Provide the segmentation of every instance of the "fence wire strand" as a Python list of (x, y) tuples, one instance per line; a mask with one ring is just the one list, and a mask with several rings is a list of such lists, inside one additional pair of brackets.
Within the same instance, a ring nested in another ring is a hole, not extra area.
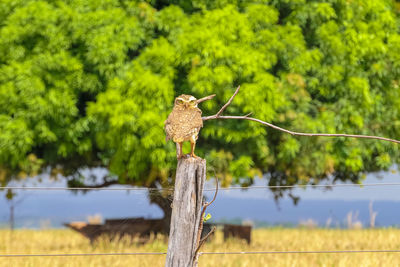
[[(356, 253), (400, 253), (400, 250), (332, 250), (330, 251), (248, 251), (226, 252), (200, 252), (199, 255), (241, 255), (274, 254), (333, 254)], [(166, 252), (134, 252), (130, 253), (83, 253), (61, 254), (0, 254), (0, 257), (70, 257), (93, 256), (143, 256), (166, 255)]]
[(164, 252), (147, 252), (149, 253), (143, 252), (133, 252), (131, 253), (82, 253), (62, 254), (0, 254), (0, 257), (62, 257), (91, 256), (131, 256), (138, 255), (142, 256), (159, 255), (166, 255), (166, 253)]
[(344, 253), (400, 253), (400, 250), (334, 250), (330, 251), (249, 251), (227, 252), (200, 252), (200, 255), (232, 255), (251, 254), (304, 254), (332, 254), (339, 253), (337, 254)]
[[(199, 255), (239, 255), (284, 254), (328, 254), (359, 253), (400, 253), (400, 250), (332, 250), (330, 251), (248, 251), (226, 252), (200, 252)], [(363, 187), (386, 186), (400, 186), (400, 183), (369, 183), (367, 184), (323, 184), (313, 185), (309, 184), (305, 185), (284, 185), (262, 186), (254, 186), (246, 187), (240, 186), (221, 188), (218, 189), (224, 191), (232, 190), (267, 189), (272, 189), (309, 188), (322, 188), (345, 187), (358, 187), (363, 188)], [(69, 187), (47, 187), (25, 186), (7, 186), (3, 187), (0, 187), (0, 190), (8, 189), (17, 190), (78, 190), (105, 191), (139, 191), (143, 192), (152, 191), (173, 191), (173, 188), (160, 188), (126, 187), (107, 187), (103, 188), (83, 187), (77, 187), (73, 188)], [(83, 253), (61, 254), (0, 254), (0, 258), (5, 257), (9, 258), (16, 257), (70, 257), (93, 256), (136, 256), (164, 255), (168, 254), (165, 252), (134, 252), (130, 253)], [(208, 188), (203, 191), (215, 191), (215, 188)]]
[[(285, 189), (298, 188), (302, 189), (307, 188), (322, 188), (345, 187), (357, 187), (364, 188), (362, 187), (385, 186), (400, 186), (400, 182), (398, 183), (379, 183), (357, 184), (320, 184), (314, 185), (310, 184), (304, 185), (283, 185), (261, 186), (243, 186), (227, 187), (223, 188), (219, 187), (219, 191), (237, 190), (266, 189)], [(103, 188), (83, 187), (52, 187), (12, 186), (7, 186), (3, 187), (0, 187), (0, 190), (5, 190), (9, 189), (14, 190), (65, 190), (74, 191), (80, 190), (103, 191), (145, 191), (143, 192), (152, 191), (173, 191), (173, 188), (154, 188), (132, 187), (125, 188), (123, 187), (107, 187)], [(217, 188), (206, 188), (202, 191), (215, 191)]]

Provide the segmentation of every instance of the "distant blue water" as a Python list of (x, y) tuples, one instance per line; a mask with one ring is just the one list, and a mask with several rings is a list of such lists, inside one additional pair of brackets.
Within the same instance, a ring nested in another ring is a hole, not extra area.
[[(162, 216), (162, 211), (155, 205), (150, 205), (148, 202), (146, 192), (138, 192), (128, 194), (124, 191), (106, 191), (88, 192), (87, 194), (58, 191), (22, 191), (16, 200), (22, 198), (22, 201), (16, 205), (15, 214), (16, 227), (38, 228), (41, 224), (50, 222), (52, 227), (60, 227), (63, 223), (73, 221), (85, 221), (89, 215), (93, 215), (100, 214), (103, 218), (134, 217), (140, 216), (153, 218)], [(9, 203), (3, 199), (0, 199), (0, 225), (7, 224), (9, 219)]]
[[(370, 218), (368, 209), (369, 201), (364, 201), (360, 200), (354, 201), (332, 200), (303, 200), (295, 207), (292, 202), (288, 200), (281, 201), (278, 208), (273, 201), (262, 201), (255, 199), (248, 199), (244, 201), (237, 199), (221, 198), (216, 201), (214, 206), (209, 209), (214, 219), (219, 220), (223, 218), (233, 218), (237, 217), (254, 221), (263, 221), (273, 225), (280, 224), (290, 224), (297, 225), (300, 221), (304, 221), (310, 219), (318, 223), (319, 226), (325, 226), (330, 219), (330, 227), (343, 227), (347, 225), (346, 217), (349, 212), (353, 213), (353, 221), (357, 220), (363, 223), (364, 226), (368, 227)], [(373, 205), (374, 212), (378, 212), (374, 225), (382, 227), (400, 225), (400, 202), (382, 201), (375, 201)], [(354, 219), (355, 214), (359, 215)]]
[[(37, 191), (33, 192), (27, 192), (24, 198), (15, 208), (16, 227), (37, 228), (44, 224), (48, 227), (61, 227), (63, 222), (76, 221), (85, 221), (88, 215), (100, 214), (104, 218), (114, 218), (137, 217), (157, 218), (162, 217), (162, 212), (157, 206), (148, 204), (146, 192), (132, 192), (128, 194), (123, 191), (104, 191), (90, 192), (84, 195), (80, 194), (76, 195), (70, 192), (48, 191)], [(331, 226), (341, 226), (345, 225), (346, 214), (351, 211), (358, 214), (357, 220), (361, 221), (364, 225), (368, 225), (369, 219), (368, 200), (322, 200), (304, 199), (296, 206), (288, 199), (280, 200), (278, 207), (272, 198), (243, 198), (226, 196), (222, 190), (216, 200), (207, 210), (212, 216), (212, 221), (217, 221), (225, 219), (231, 220), (237, 218), (245, 220), (260, 221), (272, 224), (298, 224), (300, 220), (314, 219), (320, 226), (324, 226), (330, 217)], [(400, 225), (400, 201), (374, 201), (374, 211), (378, 211), (376, 226), (383, 226)], [(3, 200), (0, 204), (0, 225), (6, 226), (9, 218), (9, 204)]]
[[(272, 193), (266, 189), (235, 190), (219, 191), (216, 201), (207, 210), (212, 216), (211, 221), (230, 220), (236, 219), (263, 222), (273, 225), (278, 224), (288, 224), (297, 225), (300, 221), (311, 219), (324, 227), (328, 219), (333, 227), (346, 225), (346, 215), (350, 212), (359, 216), (355, 219), (362, 222), (364, 226), (369, 226), (369, 215), (368, 204), (373, 200), (374, 211), (378, 212), (375, 225), (383, 227), (387, 226), (400, 225), (400, 186), (382, 186), (358, 187), (337, 187), (330, 191), (308, 188), (307, 190), (295, 189), (292, 193), (302, 198), (296, 207), (289, 198), (284, 198), (277, 204), (273, 199)], [(86, 221), (88, 216), (99, 214), (103, 219), (112, 218), (142, 217), (151, 218), (162, 218), (162, 211), (155, 205), (150, 205), (148, 199), (146, 191), (91, 191), (84, 194), (71, 191), (46, 191), (16, 190), (15, 222), (17, 227), (33, 228), (48, 227), (61, 227), (63, 223), (73, 221)], [(400, 183), (400, 177), (399, 173), (383, 172), (378, 174), (382, 179), (374, 175), (368, 175), (364, 183)], [(5, 192), (0, 190), (0, 227), (8, 227), (10, 204), (5, 198)], [(65, 186), (65, 179), (55, 183), (45, 179), (40, 184), (34, 178), (21, 182), (26, 186)], [(266, 185), (266, 179), (256, 179), (255, 186)], [(209, 200), (212, 196), (213, 192), (208, 191), (205, 195)], [(206, 184), (207, 188), (213, 187), (212, 181)], [(14, 183), (9, 186), (22, 185)]]

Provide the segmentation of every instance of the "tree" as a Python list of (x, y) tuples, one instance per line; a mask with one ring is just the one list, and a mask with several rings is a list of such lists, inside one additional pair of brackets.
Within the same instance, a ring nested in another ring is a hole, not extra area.
[[(71, 186), (81, 185), (85, 180), (79, 175), (81, 168), (102, 166), (108, 168), (111, 174), (100, 186), (118, 183), (156, 187), (171, 185), (176, 166), (175, 144), (164, 140), (163, 123), (172, 106), (174, 97), (184, 92), (199, 97), (216, 93), (216, 99), (202, 103), (203, 114), (214, 114), (240, 84), (242, 91), (225, 113), (240, 114), (253, 112), (253, 116), (295, 131), (380, 135), (394, 138), (400, 135), (400, 79), (400, 36), (394, 3), (389, 0), (340, 0), (318, 1), (293, 0), (247, 1), (232, 0), (206, 1), (150, 1), (146, 2), (117, 0), (89, 1), (22, 1), (3, 1), (0, 11), (0, 180), (3, 185), (12, 179), (37, 174), (49, 168), (54, 176), (60, 173), (68, 177)], [(385, 169), (398, 162), (399, 148), (393, 144), (370, 140), (294, 137), (248, 121), (207, 121), (200, 135), (197, 152), (208, 161), (224, 185), (235, 184), (250, 185), (256, 175), (264, 175), (270, 185), (316, 184), (323, 180), (361, 182), (365, 173)], [(168, 213), (169, 201), (159, 192), (149, 196)], [(276, 197), (284, 196), (282, 191), (274, 191)]]

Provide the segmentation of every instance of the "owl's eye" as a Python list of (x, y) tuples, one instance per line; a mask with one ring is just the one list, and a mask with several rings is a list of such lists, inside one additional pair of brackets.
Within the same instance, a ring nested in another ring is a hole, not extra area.
[(177, 104), (182, 105), (183, 104), (183, 100), (177, 99), (176, 102)]
[(190, 105), (195, 105), (196, 104), (196, 100), (193, 100), (189, 101)]

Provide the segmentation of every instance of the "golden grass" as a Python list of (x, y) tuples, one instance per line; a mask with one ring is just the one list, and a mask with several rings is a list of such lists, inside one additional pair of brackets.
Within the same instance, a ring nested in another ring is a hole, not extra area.
[[(218, 232), (216, 237), (209, 243), (205, 245), (203, 251), (299, 251), (322, 250), (400, 250), (400, 229), (373, 229), (351, 230), (327, 229), (296, 229), (272, 228), (270, 229), (260, 229), (253, 231), (251, 246), (239, 240), (222, 241), (222, 233)], [(127, 242), (109, 242), (105, 238), (92, 247), (84, 237), (70, 230), (17, 230), (12, 233), (7, 230), (0, 230), (0, 254), (97, 253), (130, 252), (166, 252), (167, 245), (161, 236), (143, 246), (137, 245), (132, 245)], [(359, 254), (290, 254), (268, 255), (202, 255), (199, 262), (199, 266), (306, 266), (400, 266), (400, 253), (361, 253)], [(51, 267), (64, 266), (68, 267), (77, 266), (132, 266), (149, 267), (163, 266), (165, 255), (159, 256), (100, 256), (78, 257), (40, 257), (18, 258), (0, 258), (0, 267), (19, 266)]]

